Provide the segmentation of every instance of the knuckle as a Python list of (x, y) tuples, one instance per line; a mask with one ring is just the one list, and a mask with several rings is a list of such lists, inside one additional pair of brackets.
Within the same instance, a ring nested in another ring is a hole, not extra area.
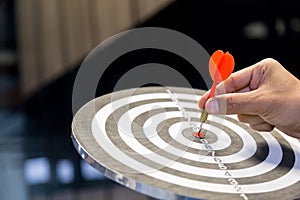
[(278, 61), (273, 58), (270, 57), (268, 58), (263, 59), (260, 63), (263, 65), (261, 66), (271, 66), (279, 64), (278, 63)]
[(229, 76), (228, 78), (230, 81), (229, 80), (230, 86), (230, 88), (234, 90), (234, 91), (238, 91), (239, 90), (237, 86), (236, 85), (235, 79), (234, 78), (234, 74), (233, 76)]
[(227, 109), (228, 114), (231, 113), (237, 113), (238, 109), (238, 105), (235, 98), (232, 96), (228, 96), (226, 102), (227, 100), (227, 106), (226, 111)]

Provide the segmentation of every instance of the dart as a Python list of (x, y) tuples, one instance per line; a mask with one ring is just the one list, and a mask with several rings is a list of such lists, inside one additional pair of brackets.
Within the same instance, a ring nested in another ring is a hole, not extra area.
[[(233, 71), (235, 63), (234, 60), (233, 56), (228, 52), (224, 53), (222, 50), (218, 50), (214, 52), (210, 58), (209, 63), (209, 69), (210, 75), (213, 81), (213, 84), (210, 91), (209, 95), (207, 99), (208, 99), (214, 96), (217, 84), (222, 81), (226, 80), (230, 75)], [(201, 114), (200, 119), (200, 124), (199, 131), (194, 133), (194, 135), (200, 138), (204, 138), (205, 134), (201, 133), (203, 122), (204, 124), (208, 117), (208, 113), (205, 108), (204, 108)]]

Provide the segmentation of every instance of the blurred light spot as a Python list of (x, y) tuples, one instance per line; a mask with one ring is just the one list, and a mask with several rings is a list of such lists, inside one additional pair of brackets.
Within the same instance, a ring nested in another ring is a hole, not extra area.
[(71, 161), (67, 159), (61, 159), (57, 164), (56, 168), (57, 174), (57, 178), (59, 182), (66, 184), (73, 182), (74, 178), (74, 167)]
[(103, 180), (107, 178), (98, 171), (90, 165), (84, 160), (82, 160), (80, 164), (81, 166), (81, 171), (82, 177), (86, 180)]
[(24, 164), (24, 173), (25, 179), (27, 183), (32, 185), (39, 184), (47, 183), (50, 179), (50, 167), (49, 160), (43, 157), (39, 157), (41, 158), (35, 158), (26, 160)]
[(268, 34), (268, 29), (265, 23), (264, 23), (260, 21), (254, 21), (245, 25), (244, 29), (243, 27), (243, 32), (246, 38), (251, 39), (265, 39), (267, 38), (269, 33)]
[(275, 27), (276, 31), (279, 36), (283, 36), (286, 32), (286, 27), (284, 22), (281, 18), (277, 18), (275, 21)]

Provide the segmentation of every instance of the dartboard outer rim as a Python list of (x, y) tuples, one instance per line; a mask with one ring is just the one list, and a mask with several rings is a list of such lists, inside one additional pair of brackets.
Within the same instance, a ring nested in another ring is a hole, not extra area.
[[(94, 99), (88, 102), (80, 108), (74, 116), (71, 126), (72, 131), (71, 136), (72, 141), (74, 146), (81, 157), (94, 168), (99, 171), (108, 178), (126, 187), (138, 192), (155, 198), (162, 199), (180, 199), (188, 197), (189, 198), (199, 198), (199, 196), (188, 195), (184, 194), (180, 194), (174, 191), (164, 189), (148, 184), (125, 175), (116, 170), (110, 168), (102, 164), (95, 156), (90, 153), (89, 148), (90, 148), (82, 138), (83, 132), (92, 135), (91, 124), (94, 117), (98, 111), (95, 107), (95, 103), (100, 99), (106, 98), (110, 98), (114, 94), (118, 94), (122, 96), (127, 97), (130, 92), (134, 91), (138, 93), (143, 94), (147, 93), (147, 91), (159, 90), (159, 92), (164, 91), (169, 88), (174, 92), (191, 94), (192, 93), (199, 95), (204, 94), (205, 90), (187, 88), (177, 87), (161, 87), (160, 86), (156, 87), (132, 88), (119, 91), (113, 92)], [(212, 194), (209, 199), (231, 198), (229, 199), (241, 199), (238, 194), (222, 194), (217, 192), (215, 193), (212, 192)], [(268, 197), (268, 194), (262, 194), (254, 198), (264, 198)]]

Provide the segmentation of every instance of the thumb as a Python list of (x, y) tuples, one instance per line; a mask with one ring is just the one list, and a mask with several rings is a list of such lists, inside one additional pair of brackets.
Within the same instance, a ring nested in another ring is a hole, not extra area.
[(259, 103), (259, 99), (254, 91), (249, 91), (251, 92), (241, 93), (230, 93), (219, 95), (216, 96), (209, 99), (206, 103), (205, 107), (208, 113), (215, 114), (259, 114), (261, 104)]

